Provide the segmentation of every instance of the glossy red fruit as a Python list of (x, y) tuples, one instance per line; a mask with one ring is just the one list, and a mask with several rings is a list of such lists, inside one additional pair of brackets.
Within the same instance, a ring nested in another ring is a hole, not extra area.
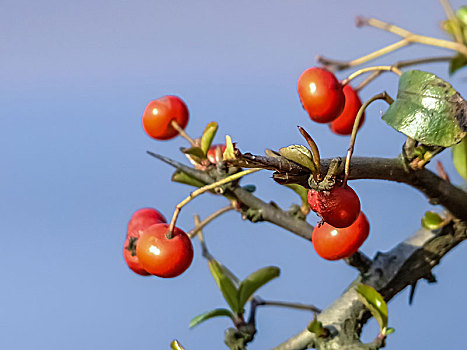
[(344, 109), (345, 99), (342, 86), (333, 73), (323, 68), (313, 67), (303, 72), (298, 81), (297, 87), (300, 99), (303, 107), (308, 113), (310, 118), (314, 121), (320, 123), (329, 123), (338, 117)]
[(328, 191), (316, 191), (312, 189), (308, 191), (308, 201), (311, 209), (323, 218), (324, 221), (330, 225), (339, 228), (348, 227), (356, 220), (360, 213), (360, 201), (358, 196), (353, 189), (346, 185), (345, 187), (337, 185)]
[(136, 245), (138, 238), (136, 237), (127, 235), (124, 245), (123, 254), (125, 261), (130, 269), (134, 272), (140, 275), (145, 276), (151, 275), (142, 267), (136, 254)]
[(143, 128), (150, 137), (160, 140), (168, 140), (178, 135), (178, 131), (171, 126), (171, 121), (174, 119), (183, 130), (188, 123), (189, 115), (188, 109), (185, 103), (178, 96), (165, 96), (150, 102), (146, 107), (142, 118)]
[[(345, 85), (343, 90), (345, 97), (345, 103), (344, 108), (342, 112), (339, 117), (330, 123), (329, 126), (334, 133), (341, 135), (350, 135), (352, 132), (353, 126), (358, 112), (362, 104), (357, 92), (349, 85)], [(361, 119), (359, 124), (359, 128), (361, 127), (364, 121), (364, 114)]]
[(217, 163), (216, 156), (217, 149), (220, 148), (221, 152), (221, 154), (223, 154), (226, 148), (226, 146), (222, 144), (217, 144), (212, 146), (211, 146), (207, 153), (207, 157), (209, 161), (213, 164), (215, 164)]
[(167, 278), (175, 277), (181, 274), (190, 266), (193, 259), (193, 249), (191, 241), (185, 232), (178, 228), (174, 229), (172, 239), (165, 237), (169, 227), (169, 224), (155, 224), (144, 230), (140, 236), (137, 243), (136, 252), (140, 262), (145, 271), (157, 276)]
[(145, 276), (150, 275), (141, 265), (137, 256), (136, 255), (136, 244), (141, 232), (148, 227), (154, 224), (161, 223), (165, 223), (166, 221), (163, 215), (158, 211), (152, 208), (143, 208), (136, 211), (132, 216), (128, 224), (127, 236), (124, 244), (123, 255), (128, 267), (137, 274)]
[(323, 258), (329, 260), (336, 260), (349, 257), (357, 251), (368, 237), (370, 228), (369, 223), (362, 211), (357, 219), (351, 226), (344, 228), (336, 228), (326, 223), (320, 226), (316, 226), (313, 231), (312, 238), (313, 245), (317, 253)]
[(165, 223), (167, 222), (164, 216), (160, 212), (155, 209), (151, 208), (143, 208), (136, 211), (132, 216), (128, 224), (128, 231), (127, 231), (129, 235), (136, 235), (138, 232), (137, 237), (139, 237), (139, 232), (154, 224), (159, 223)]

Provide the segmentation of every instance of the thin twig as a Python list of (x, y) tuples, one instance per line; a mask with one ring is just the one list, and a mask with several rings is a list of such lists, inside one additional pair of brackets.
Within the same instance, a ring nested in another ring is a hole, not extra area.
[(399, 76), (403, 74), (402, 73), (397, 67), (393, 66), (375, 66), (371, 67), (363, 68), (359, 70), (358, 70), (350, 75), (340, 83), (343, 85), (346, 85), (352, 80), (362, 74), (372, 71), (389, 71), (393, 72)]
[(278, 301), (264, 300), (258, 297), (255, 297), (257, 307), (258, 306), (275, 306), (289, 308), (303, 310), (310, 311), (316, 313), (320, 313), (322, 310), (317, 307), (313, 305), (309, 305), (300, 303), (288, 302)]
[(231, 205), (221, 208), (210, 215), (205, 219), (201, 222), (195, 225), (195, 227), (190, 231), (187, 234), (190, 239), (194, 238), (200, 230), (204, 228), (205, 226), (218, 217), (223, 214), (234, 209), (234, 205)]
[(176, 207), (170, 223), (168, 231), (166, 235), (168, 239), (172, 238), (173, 229), (174, 229), (177, 219), (182, 208), (192, 200), (198, 196), (206, 192), (215, 188), (233, 181), (239, 179), (244, 176), (261, 170), (262, 169), (249, 169), (236, 173), (218, 181), (205, 186), (198, 189), (194, 191), (187, 197), (182, 201), (178, 203)]
[(183, 128), (174, 120), (171, 121), (171, 126), (175, 129), (176, 129), (179, 134), (189, 142), (192, 147), (197, 147), (199, 146), (197, 142), (187, 134)]

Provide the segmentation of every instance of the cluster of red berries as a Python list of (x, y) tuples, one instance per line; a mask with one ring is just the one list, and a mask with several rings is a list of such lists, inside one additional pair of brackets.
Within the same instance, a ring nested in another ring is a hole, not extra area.
[[(308, 193), (308, 201), (311, 209), (323, 219), (324, 223), (315, 227), (312, 238), (315, 251), (322, 257), (329, 260), (336, 260), (348, 257), (356, 252), (367, 238), (369, 233), (369, 224), (367, 218), (360, 210), (360, 201), (355, 191), (346, 184), (334, 186), (330, 191), (318, 191), (311, 189)], [(298, 91), (302, 105), (312, 120), (319, 123), (328, 123), (332, 131), (341, 135), (347, 135), (351, 134), (357, 114), (362, 104), (357, 92), (349, 85), (343, 86), (330, 71), (322, 68), (314, 67), (306, 70), (300, 77), (298, 81)], [(362, 117), (359, 128), (363, 121)]]
[(127, 235), (124, 245), (123, 255), (126, 262), (130, 269), (136, 273), (143, 276), (154, 275), (160, 277), (168, 278), (175, 277), (181, 274), (190, 266), (193, 259), (193, 249), (191, 241), (187, 234), (180, 229), (175, 227), (171, 237), (168, 236), (169, 227), (163, 215), (155, 209), (149, 208), (144, 208), (135, 212), (129, 221)]
[[(306, 110), (312, 120), (318, 123), (329, 123), (329, 126), (334, 133), (341, 135), (350, 135), (358, 112), (362, 104), (357, 92), (349, 85), (343, 86), (336, 78), (333, 73), (323, 68), (313, 67), (304, 71), (299, 78), (297, 86), (298, 91), (303, 108)], [(362, 118), (359, 127), (362, 125), (364, 119)]]

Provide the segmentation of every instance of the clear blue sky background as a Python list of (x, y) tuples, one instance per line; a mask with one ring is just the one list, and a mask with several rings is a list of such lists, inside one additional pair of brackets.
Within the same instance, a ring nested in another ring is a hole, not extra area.
[[(142, 278), (130, 272), (123, 262), (122, 247), (128, 219), (135, 210), (149, 206), (156, 207), (169, 218), (175, 205), (188, 194), (189, 187), (169, 182), (173, 170), (144, 154), (147, 149), (184, 161), (177, 148), (186, 144), (180, 138), (167, 142), (157, 142), (144, 135), (140, 120), (146, 102), (167, 94), (181, 95), (190, 108), (191, 116), (187, 131), (198, 136), (208, 122), (215, 120), (221, 124), (217, 142), (223, 142), (225, 134), (231, 134), (241, 150), (256, 152), (302, 142), (295, 125), (302, 125), (314, 135), (325, 157), (345, 154), (349, 139), (331, 134), (326, 126), (313, 124), (301, 108), (296, 91), (296, 80), (303, 70), (313, 65), (317, 53), (340, 59), (354, 58), (397, 40), (393, 35), (369, 28), (355, 29), (354, 18), (358, 15), (374, 16), (429, 35), (442, 36), (438, 24), (445, 16), (437, 0), (395, 1), (199, 1), (159, 0), (46, 1), (2, 0), (0, 8), (0, 147), (2, 169), (0, 173), (0, 217), (2, 222), (0, 312), (0, 347), (6, 349), (168, 349), (170, 341), (177, 337), (188, 350), (223, 348), (223, 330), (230, 326), (228, 319), (213, 319), (190, 331), (187, 323), (198, 313), (225, 305), (195, 241), (195, 259), (190, 269), (177, 279)], [(357, 274), (342, 262), (327, 262), (318, 257), (308, 242), (267, 223), (255, 224), (241, 221), (237, 213), (230, 213), (204, 230), (211, 252), (241, 277), (262, 266), (275, 265), (281, 268), (282, 276), (260, 291), (263, 298), (315, 304), (323, 308), (330, 304)], [(405, 290), (389, 304), (390, 325), (397, 329), (388, 342), (388, 349), (433, 349), (459, 347), (464, 340), (466, 246), (462, 246), (451, 252), (435, 271), (439, 284), (420, 283), (413, 306), (407, 306), (408, 294)], [(404, 185), (375, 181), (352, 182), (373, 229), (362, 250), (369, 255), (389, 249), (417, 229), (424, 211), (431, 208), (421, 194)], [(258, 334), (250, 349), (268, 349), (304, 328), (313, 316), (307, 312), (261, 307), (258, 316)], [(356, 155), (396, 156), (404, 139), (379, 119), (383, 103), (371, 105), (357, 142)], [(257, 195), (287, 208), (295, 199), (294, 194), (274, 183), (266, 171), (243, 181), (258, 184)], [(203, 217), (226, 204), (225, 199), (207, 195), (184, 209), (179, 223), (186, 231), (192, 227), (192, 215), (198, 213)], [(443, 50), (415, 46), (377, 61), (388, 64), (402, 58), (443, 54)], [(395, 95), (397, 79), (388, 73), (361, 93), (364, 100), (384, 89)], [(461, 183), (450, 162), (450, 152), (440, 156), (455, 182)], [(451, 81), (460, 91), (467, 95), (463, 71)], [(447, 66), (432, 65), (423, 67), (447, 78)], [(374, 320), (363, 332), (368, 341), (378, 332)], [(311, 214), (309, 220), (314, 225), (318, 219)]]

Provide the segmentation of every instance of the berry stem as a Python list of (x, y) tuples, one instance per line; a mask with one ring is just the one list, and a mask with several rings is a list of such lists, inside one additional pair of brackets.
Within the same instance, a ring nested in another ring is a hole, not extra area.
[(467, 56), (467, 47), (461, 42), (457, 42), (430, 37), (416, 34), (394, 25), (372, 18), (363, 18), (361, 17), (357, 19), (357, 26), (370, 26), (387, 31), (402, 37), (403, 39), (399, 41), (361, 57), (350, 61), (342, 61), (332, 60), (324, 57), (318, 56), (316, 60), (326, 66), (331, 66), (338, 70), (342, 70), (350, 68), (354, 66), (360, 65), (369, 61), (385, 55), (410, 44), (417, 43), (425, 45), (439, 47), (455, 51)]
[(402, 73), (398, 67), (394, 66), (374, 66), (372, 67), (368, 67), (358, 70), (351, 74), (345, 79), (341, 82), (342, 86), (346, 85), (355, 78), (362, 74), (372, 71), (380, 71), (378, 72), (387, 71), (391, 71), (398, 75), (398, 76), (402, 75)]
[(198, 143), (188, 135), (180, 125), (174, 120), (171, 121), (171, 126), (175, 129), (176, 129), (179, 134), (184, 138), (194, 147), (198, 147)]
[(385, 100), (390, 106), (394, 102), (392, 98), (385, 92), (376, 95), (371, 98), (362, 105), (357, 114), (353, 127), (349, 146), (346, 157), (345, 167), (344, 173), (345, 173), (343, 182), (343, 186), (345, 186), (350, 173), (350, 165), (351, 159), (354, 149), (359, 124), (364, 112), (369, 105), (373, 102), (377, 100)]
[[(415, 65), (431, 63), (440, 62), (445, 62), (451, 60), (453, 56), (441, 56), (437, 57), (429, 57), (402, 61), (396, 62), (393, 66), (397, 68), (402, 68), (411, 66)], [(374, 80), (385, 71), (375, 71), (370, 75), (366, 79), (362, 81), (358, 87), (354, 88), (355, 91), (359, 91), (363, 89), (363, 88)]]
[(190, 231), (187, 234), (190, 239), (193, 239), (205, 226), (218, 217), (227, 212), (231, 210), (235, 209), (233, 205), (231, 205), (221, 208), (210, 215), (200, 223), (196, 223), (194, 228)]
[(173, 232), (177, 219), (182, 208), (192, 200), (198, 196), (210, 190), (238, 179), (244, 176), (261, 170), (261, 169), (256, 168), (245, 170), (229, 176), (223, 179), (213, 183), (200, 188), (190, 193), (190, 195), (178, 204), (175, 209), (172, 219), (170, 223), (168, 231), (166, 235), (167, 238), (170, 239), (173, 237)]
[(463, 43), (463, 37), (461, 28), (459, 22), (459, 20), (456, 15), (449, 1), (450, 0), (440, 0), (440, 2), (445, 12), (447, 19), (447, 20), (451, 22), (454, 33), (453, 32), (456, 42), (461, 43)]
[(320, 173), (320, 163), (321, 163), (319, 150), (316, 143), (315, 142), (312, 137), (308, 134), (306, 130), (300, 126), (298, 126), (298, 128), (302, 136), (304, 137), (308, 144), (310, 148), (312, 155), (314, 165), (315, 163), (316, 171), (316, 175), (314, 172), (313, 175), (316, 181), (318, 180), (317, 176), (318, 177)]

